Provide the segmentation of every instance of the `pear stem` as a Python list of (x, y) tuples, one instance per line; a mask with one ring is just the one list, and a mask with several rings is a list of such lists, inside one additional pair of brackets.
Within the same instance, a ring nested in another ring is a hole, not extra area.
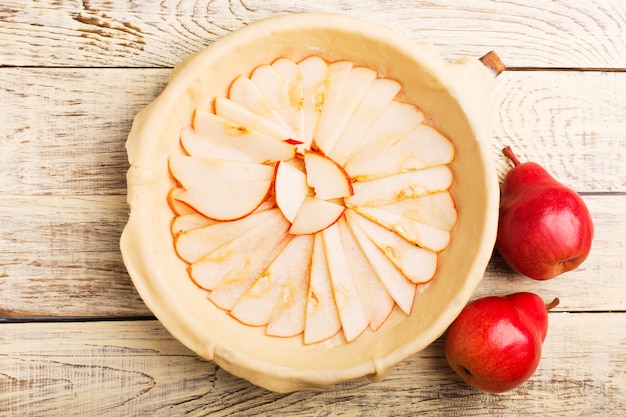
[(516, 156), (513, 152), (510, 146), (506, 146), (502, 151), (505, 156), (513, 162), (514, 166), (516, 166), (520, 165), (520, 162)]
[(553, 301), (548, 304), (546, 304), (546, 310), (549, 311), (554, 308), (558, 305), (560, 301), (558, 297), (555, 297)]

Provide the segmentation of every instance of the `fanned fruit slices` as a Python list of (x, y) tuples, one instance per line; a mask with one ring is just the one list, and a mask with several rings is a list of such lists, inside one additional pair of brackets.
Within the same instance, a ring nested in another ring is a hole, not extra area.
[(431, 281), (437, 272), (438, 253), (447, 247), (458, 215), (450, 190), (454, 175), (448, 166), (456, 155), (452, 143), (428, 123), (421, 109), (397, 99), (402, 86), (394, 80), (380, 78), (376, 72), (347, 61), (327, 62), (315, 56), (297, 62), (284, 58), (256, 68), (250, 76), (241, 75), (233, 81), (227, 97), (215, 97), (213, 108), (196, 109), (192, 125), (181, 129), (180, 142), (184, 153), (170, 155), (169, 168), (176, 185), (167, 197), (175, 216), (171, 228), (177, 253), (188, 265), (189, 277), (208, 293), (208, 299), (235, 319), (249, 326), (264, 326), (267, 336), (301, 337), (305, 345), (343, 336), (344, 342), (352, 342), (367, 330), (377, 331), (396, 308), (408, 316), (420, 290)]

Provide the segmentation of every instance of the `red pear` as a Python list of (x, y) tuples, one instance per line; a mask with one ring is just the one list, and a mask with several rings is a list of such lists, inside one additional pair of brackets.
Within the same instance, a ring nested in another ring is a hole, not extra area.
[(546, 280), (576, 268), (587, 258), (591, 247), (594, 232), (594, 228), (590, 213), (584, 202), (576, 192), (556, 180), (541, 166), (532, 162), (520, 163), (510, 148), (506, 147), (503, 152), (515, 165), (506, 175), (502, 187), (498, 232), (496, 246), (504, 259), (513, 269), (531, 278), (538, 280)]
[(558, 304), (558, 298), (546, 306), (537, 294), (522, 292), (503, 297), (493, 296), (482, 298), (468, 304), (448, 329), (445, 340), (445, 354), (451, 368), (459, 374), (467, 384), (483, 391), (497, 393), (508, 391), (520, 386), (533, 375), (540, 361), (543, 342), (546, 336), (548, 327), (548, 310)]

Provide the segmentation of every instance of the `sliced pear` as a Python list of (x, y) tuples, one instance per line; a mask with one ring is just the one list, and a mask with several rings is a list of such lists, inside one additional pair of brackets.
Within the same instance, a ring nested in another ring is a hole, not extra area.
[[(220, 140), (215, 140), (217, 135), (207, 134), (206, 133), (200, 134), (192, 126), (188, 126), (181, 129), (180, 140), (182, 146), (187, 154), (194, 157), (209, 158), (214, 158), (222, 160), (253, 162), (258, 162), (262, 163), (264, 160), (256, 161), (254, 157), (238, 147), (233, 147), (229, 137), (225, 143)], [(240, 135), (247, 135), (250, 131), (242, 127), (238, 131)], [(212, 124), (212, 116), (204, 118), (211, 122), (200, 122), (203, 124), (208, 125)], [(206, 112), (196, 111), (196, 115), (200, 114), (211, 115)], [(233, 130), (238, 129), (236, 124), (232, 123)], [(231, 123), (224, 119), (220, 118), (227, 123)], [(205, 132), (210, 130), (203, 127)], [(196, 119), (204, 117), (196, 117)]]
[(189, 206), (205, 216), (215, 220), (227, 221), (239, 219), (248, 215), (261, 206), (271, 193), (273, 181), (269, 180), (266, 181), (250, 181), (228, 182), (213, 184), (209, 183), (195, 188), (185, 190), (176, 197), (176, 200)]
[[(175, 203), (187, 208), (190, 212), (186, 214), (178, 215), (173, 219), (171, 226), (172, 234), (175, 236), (181, 233), (195, 229), (212, 225), (218, 223), (219, 221), (209, 218), (201, 214), (186, 204), (176, 200)], [(252, 214), (265, 210), (271, 209), (276, 207), (275, 199), (270, 196), (257, 207)], [(184, 190), (179, 188), (178, 191), (183, 194)]]
[(278, 210), (271, 210), (268, 218), (255, 227), (250, 228), (244, 233), (218, 247), (190, 265), (189, 270), (192, 279), (201, 287), (207, 290), (212, 290), (223, 280), (227, 280), (230, 284), (240, 281), (254, 279), (258, 278), (272, 260), (274, 256), (278, 254), (276, 250), (285, 239), (289, 222), (282, 216)]
[[(282, 57), (275, 60), (271, 65), (283, 78), (288, 85), (300, 84), (301, 80), (300, 71), (296, 62), (288, 58)], [(301, 94), (295, 96), (300, 98), (293, 103), (301, 103)], [(298, 78), (300, 81), (298, 82)]]
[(286, 105), (290, 105), (289, 100), (286, 100), (287, 94), (287, 89), (284, 80), (279, 72), (270, 64), (263, 64), (255, 68), (251, 74), (250, 79), (256, 86), (272, 109), (280, 114), (280, 110)]
[(266, 221), (271, 221), (272, 217), (278, 216), (278, 210), (274, 209), (272, 210), (267, 210), (252, 214), (231, 222), (220, 222), (200, 228), (194, 229), (179, 233), (174, 241), (176, 252), (182, 259), (189, 263), (194, 263), (206, 255)]
[(359, 143), (366, 135), (369, 130), (399, 91), (401, 87), (399, 83), (394, 80), (386, 79), (375, 79), (352, 116), (348, 121), (341, 135), (328, 155), (339, 164), (343, 165), (346, 161), (351, 153), (357, 148)]
[(301, 139), (305, 145), (305, 149), (310, 149), (313, 140), (315, 129), (325, 103), (325, 99), (328, 86), (328, 64), (321, 58), (317, 56), (311, 56), (299, 62), (298, 67), (302, 81), (303, 97), (302, 118), (303, 126), (301, 130)]
[(297, 138), (304, 142), (304, 136), (303, 132), (304, 126), (304, 113), (303, 109), (304, 105), (304, 84), (300, 69), (297, 63), (287, 58), (279, 58), (270, 65), (280, 74), (284, 81), (287, 91), (290, 104), (297, 116), (299, 126), (297, 128), (292, 127), (295, 133), (299, 135)]
[(306, 169), (305, 167), (303, 158), (299, 157), (297, 157), (284, 161), (282, 161), (282, 163), (286, 163), (291, 165), (295, 168), (304, 173), (306, 173)]
[[(386, 143), (391, 144), (400, 138), (402, 138), (425, 120), (425, 115), (422, 110), (413, 104), (392, 100), (370, 129), (362, 142), (362, 145), (369, 145), (379, 143)], [(364, 146), (358, 148), (363, 150)]]
[(351, 342), (364, 332), (369, 327), (369, 319), (361, 301), (359, 293), (352, 276), (351, 268), (344, 248), (339, 229), (337, 224), (334, 224), (322, 232), (323, 240), (327, 263), (330, 274), (334, 297), (342, 326), (344, 336), (347, 342)]
[[(352, 68), (352, 63), (348, 66), (344, 60), (329, 65), (329, 87), (325, 103), (315, 134), (315, 141), (319, 149), (325, 154), (329, 154), (345, 128), (348, 122), (370, 87), (377, 75), (375, 71), (364, 67)], [(348, 68), (348, 76), (343, 74)]]
[[(396, 81), (376, 78), (376, 72), (343, 60), (329, 64), (317, 56), (296, 63), (284, 57), (255, 69), (249, 78), (241, 75), (232, 83), (228, 97), (215, 98), (215, 114), (197, 110), (193, 126), (181, 130), (181, 144), (188, 155), (171, 155), (169, 169), (177, 183), (167, 198), (177, 217), (170, 226), (178, 255), (189, 264), (189, 274), (197, 285), (209, 291), (208, 299), (243, 323), (254, 326), (266, 325), (267, 335), (289, 337), (303, 333), (305, 345), (325, 341), (342, 330), (347, 343), (356, 339), (369, 327), (375, 331), (388, 319), (396, 303), (405, 314), (410, 314), (418, 288), (424, 287), (437, 272), (437, 252), (447, 246), (457, 215), (449, 190), (453, 180), (448, 164), (455, 157), (452, 142), (423, 122), (424, 115), (418, 107), (393, 100), (401, 88)], [(276, 200), (268, 201), (273, 189)]]
[(287, 282), (281, 291), (277, 305), (276, 305), (266, 329), (266, 334), (271, 336), (284, 337), (292, 337), (303, 333), (305, 324), (305, 319), (306, 297), (309, 279), (308, 275), (291, 276), (291, 280)]
[(286, 234), (282, 234), (280, 240), (275, 241), (271, 238), (266, 237), (261, 248), (254, 249), (260, 253), (250, 257), (248, 261), (236, 275), (231, 274), (223, 279), (215, 285), (208, 298), (217, 306), (225, 310), (231, 310), (237, 302), (256, 280), (261, 276), (263, 272), (285, 247), (292, 237)]
[(376, 120), (369, 130), (364, 138), (359, 142), (359, 146), (349, 155), (344, 165), (349, 174), (352, 176), (350, 169), (351, 159), (356, 158), (360, 152), (365, 151), (371, 147), (378, 149), (385, 149), (393, 144), (408, 134), (420, 124), (424, 121), (425, 117), (424, 113), (414, 105), (393, 100), (389, 104), (380, 116)]
[(294, 102), (294, 98), (291, 90), (294, 86), (288, 84), (288, 81), (283, 78), (282, 74), (277, 71), (274, 65), (261, 65), (254, 70), (250, 79), (254, 83), (281, 118), (294, 133), (293, 139), (300, 139), (300, 131), (302, 126), (301, 119), (301, 100)]
[[(230, 312), (233, 317), (246, 324), (254, 326), (268, 325), (276, 305), (290, 305), (279, 298), (287, 294), (293, 297), (287, 299), (306, 298), (307, 284), (301, 290), (303, 294), (293, 295), (291, 294), (301, 287), (292, 285), (303, 281), (308, 282), (309, 268), (313, 247), (313, 235), (293, 237), (262, 274), (237, 302)], [(291, 333), (291, 328), (288, 332), (281, 324), (276, 329), (278, 333)], [(304, 314), (304, 308), (302, 308), (302, 317)], [(300, 333), (302, 330), (302, 325), (300, 325)], [(283, 290), (284, 286), (288, 290)]]
[(374, 206), (393, 203), (407, 198), (420, 197), (429, 194), (446, 190), (452, 185), (453, 177), (452, 173), (447, 166), (438, 166), (435, 167), (393, 175), (366, 181), (358, 181), (353, 183), (354, 194), (345, 199), (347, 205), (354, 206)]
[[(205, 216), (187, 204), (177, 199), (186, 192), (184, 189), (179, 187), (173, 187), (168, 194), (168, 203), (176, 216), (173, 221), (171, 227), (172, 234), (177, 234), (183, 231), (187, 231), (200, 226), (200, 225), (205, 226), (218, 222), (214, 219), (211, 219)], [(276, 205), (275, 199), (271, 195), (258, 206), (254, 212), (270, 209), (275, 207)]]
[(314, 189), (316, 197), (325, 200), (347, 197), (353, 194), (352, 182), (343, 168), (334, 161), (326, 156), (317, 152), (309, 151), (304, 153), (304, 163), (306, 171), (306, 180), (309, 186)]
[(342, 215), (345, 209), (345, 206), (329, 201), (320, 199), (315, 197), (307, 196), (301, 206), (289, 230), (290, 234), (298, 235), (303, 234), (310, 234), (319, 232), (334, 224)]
[(406, 218), (399, 214), (380, 209), (377, 207), (371, 207), (355, 206), (354, 210), (365, 217), (386, 228), (395, 232), (410, 242), (424, 248), (437, 252), (446, 248), (450, 240), (450, 232), (421, 222)]
[(293, 253), (293, 259), (292, 264), (297, 259), (297, 265), (293, 273), (289, 274), (280, 291), (278, 299), (272, 311), (265, 333), (272, 336), (289, 337), (303, 333), (305, 326), (305, 314), (310, 275), (310, 265), (313, 248), (313, 243), (314, 239), (313, 235), (293, 237), (298, 241), (299, 248), (297, 249), (300, 253)]
[[(274, 100), (268, 99), (254, 82), (250, 79), (244, 76), (239, 76), (232, 82), (229, 92), (229, 99), (234, 102), (248, 109), (253, 113), (289, 130), (290, 128), (286, 121), (280, 115), (275, 106)], [(290, 137), (292, 138), (296, 135), (292, 131)]]
[(443, 191), (419, 197), (405, 199), (394, 203), (378, 206), (378, 209), (387, 211), (398, 215), (408, 220), (412, 220), (431, 225), (437, 228), (450, 231), (456, 223), (458, 215), (453, 198), (449, 191)]
[(346, 217), (347, 223), (359, 245), (367, 258), (369, 263), (377, 273), (379, 278), (389, 294), (392, 296), (398, 306), (405, 314), (410, 315), (415, 298), (417, 286), (406, 277), (369, 238), (352, 219), (354, 213), (349, 208), (346, 212)]
[(350, 159), (346, 167), (351, 176), (358, 178), (386, 176), (411, 170), (420, 169), (450, 163), (454, 158), (455, 152), (453, 144), (444, 136), (432, 127), (424, 124), (420, 124), (408, 134), (391, 144), (378, 142), (379, 146), (372, 144), (362, 149)]
[(252, 181), (263, 181), (272, 180), (274, 173), (274, 167), (270, 165), (246, 162), (207, 158), (201, 158), (183, 155), (170, 155), (169, 160), (169, 165), (170, 171), (176, 180), (186, 189), (197, 189), (206, 184), (217, 184), (229, 182)]
[(359, 293), (362, 304), (369, 320), (370, 327), (375, 331), (385, 322), (391, 313), (395, 305), (395, 301), (387, 291), (356, 240), (350, 229), (347, 225), (345, 219), (341, 218), (337, 223), (340, 232), (345, 254), (350, 266), (353, 281)]
[(277, 161), (292, 159), (295, 155), (295, 146), (274, 137), (258, 132), (208, 112), (196, 110), (194, 120), (194, 128), (183, 128), (181, 132), (181, 144), (189, 155), (216, 159), (262, 163), (273, 163)]
[(274, 185), (274, 193), (277, 205), (287, 220), (293, 222), (310, 190), (307, 184), (307, 178), (306, 174), (291, 164), (283, 162), (279, 162), (276, 166), (276, 171)]
[(409, 242), (394, 232), (387, 229), (352, 211), (349, 214), (351, 221), (358, 226), (367, 236), (411, 282), (418, 284), (429, 282), (433, 278), (437, 268), (437, 253), (417, 246)]
[(170, 230), (173, 236), (175, 237), (184, 232), (209, 226), (217, 223), (217, 221), (206, 217), (199, 213), (195, 212), (189, 214), (179, 215), (174, 218), (171, 224)]
[(329, 151), (336, 138), (333, 130), (337, 128), (334, 122), (335, 115), (344, 110), (339, 107), (341, 102), (343, 92), (343, 88), (353, 67), (353, 63), (349, 61), (337, 61), (328, 65), (326, 85), (326, 90), (324, 96), (320, 115), (315, 128), (314, 138), (316, 147), (323, 152)]
[(314, 246), (311, 261), (310, 278), (307, 296), (304, 333), (304, 343), (309, 344), (321, 342), (330, 338), (336, 334), (341, 330), (341, 324), (334, 297), (321, 233), (314, 234)]
[(191, 214), (198, 214), (198, 211), (186, 204), (178, 200), (178, 198), (185, 190), (179, 187), (172, 187), (168, 193), (167, 198), (168, 204), (170, 208), (176, 216), (181, 216)]
[(294, 133), (288, 128), (249, 110), (247, 108), (224, 97), (215, 97), (215, 110), (217, 115), (223, 118), (231, 120), (239, 125), (244, 126), (248, 128), (276, 138), (280, 140), (285, 140), (293, 138)]
[(268, 165), (237, 161), (229, 161), (199, 158), (182, 155), (171, 155), (169, 159), (169, 167), (173, 176), (186, 189), (175, 196), (175, 200), (186, 204), (207, 217), (217, 220), (232, 220), (240, 218), (254, 211), (269, 196), (274, 174), (274, 167)]

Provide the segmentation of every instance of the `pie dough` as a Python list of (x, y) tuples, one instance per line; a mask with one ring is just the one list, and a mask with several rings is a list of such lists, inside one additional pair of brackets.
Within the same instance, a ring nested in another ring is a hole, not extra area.
[[(397, 363), (426, 347), (442, 334), (468, 301), (483, 276), (495, 242), (499, 195), (498, 181), (492, 164), (488, 108), (495, 75), (475, 58), (462, 58), (453, 62), (443, 60), (432, 45), (417, 43), (389, 29), (343, 16), (323, 14), (297, 14), (273, 17), (254, 23), (227, 36), (187, 59), (173, 70), (168, 85), (159, 97), (137, 115), (127, 141), (130, 168), (127, 174), (130, 217), (121, 239), (121, 250), (126, 267), (136, 287), (146, 304), (171, 334), (203, 358), (212, 360), (229, 372), (270, 390), (282, 392), (325, 387), (340, 382), (366, 376), (373, 380), (383, 379)], [(424, 110), (443, 134), (453, 141), (457, 156), (450, 166), (455, 178), (452, 188), (458, 211), (458, 220), (449, 246), (440, 255), (438, 277), (417, 299), (409, 317), (398, 311), (376, 332), (370, 332), (347, 344), (337, 337), (319, 344), (303, 345), (301, 338), (279, 338), (266, 336), (263, 329), (241, 324), (206, 299), (206, 293), (190, 280), (186, 270), (187, 264), (178, 257), (173, 246), (170, 227), (173, 216), (166, 196), (174, 184), (168, 170), (167, 160), (170, 154), (179, 152), (180, 129), (191, 124), (193, 111), (209, 98), (227, 95), (227, 90), (235, 76), (249, 73), (258, 66), (284, 56), (298, 62), (309, 55), (318, 55), (329, 61), (348, 60), (359, 66), (375, 69), (381, 76), (399, 81), (403, 87), (404, 98)]]

